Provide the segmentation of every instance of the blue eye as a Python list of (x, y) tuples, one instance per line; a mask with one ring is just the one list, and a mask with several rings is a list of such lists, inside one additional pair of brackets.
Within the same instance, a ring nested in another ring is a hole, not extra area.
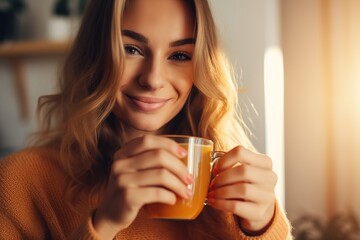
[(125, 53), (129, 55), (142, 55), (141, 51), (137, 47), (129, 45), (125, 46), (124, 47)]
[(179, 52), (177, 53), (176, 53), (169, 57), (170, 60), (181, 61), (179, 62), (190, 61), (192, 59), (191, 55), (187, 54), (188, 53)]

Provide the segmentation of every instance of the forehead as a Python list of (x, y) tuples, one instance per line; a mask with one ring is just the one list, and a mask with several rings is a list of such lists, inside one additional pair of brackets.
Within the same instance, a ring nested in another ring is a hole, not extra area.
[(123, 14), (122, 25), (122, 29), (131, 29), (131, 30), (142, 34), (146, 36), (154, 35), (166, 37), (175, 40), (186, 37), (193, 37), (194, 31), (194, 12), (188, 1), (182, 0), (128, 0)]

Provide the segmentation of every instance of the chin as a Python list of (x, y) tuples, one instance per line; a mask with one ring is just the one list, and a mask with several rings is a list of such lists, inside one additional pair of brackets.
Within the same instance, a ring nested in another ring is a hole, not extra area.
[(164, 125), (159, 125), (159, 123), (155, 124), (147, 123), (143, 123), (145, 124), (139, 124), (133, 125), (134, 128), (140, 131), (141, 131), (149, 133), (153, 133), (158, 132), (162, 129)]
[(161, 121), (160, 119), (156, 120), (149, 120), (148, 118), (148, 121), (137, 122), (133, 122), (132, 127), (140, 131), (142, 131), (148, 133), (160, 134), (170, 127), (172, 121), (171, 120), (167, 121)]

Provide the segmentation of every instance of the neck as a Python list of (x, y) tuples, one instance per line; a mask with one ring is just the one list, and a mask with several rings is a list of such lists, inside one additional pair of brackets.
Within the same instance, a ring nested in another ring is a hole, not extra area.
[(141, 137), (145, 135), (155, 135), (170, 134), (174, 134), (174, 130), (173, 132), (174, 126), (174, 120), (173, 120), (168, 123), (159, 129), (154, 131), (147, 131), (139, 129), (134, 128), (128, 125), (123, 124), (122, 123), (120, 127), (121, 129), (121, 137), (120, 135), (121, 144), (124, 144), (138, 137)]

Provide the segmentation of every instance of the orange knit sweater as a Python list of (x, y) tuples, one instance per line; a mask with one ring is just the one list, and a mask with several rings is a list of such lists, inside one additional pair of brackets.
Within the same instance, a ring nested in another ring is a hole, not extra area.
[[(91, 223), (91, 215), (96, 206), (91, 206), (84, 201), (80, 211), (75, 211), (64, 202), (65, 182), (65, 173), (59, 162), (59, 154), (53, 150), (33, 147), (8, 156), (0, 162), (0, 239), (90, 239), (99, 239)], [(118, 234), (115, 238), (120, 240), (171, 239), (190, 239), (183, 225), (175, 221), (160, 221), (152, 220), (141, 210), (131, 226)], [(269, 240), (291, 239), (288, 222), (277, 205), (274, 221), (271, 226), (261, 237), (247, 237), (236, 227), (233, 239), (241, 239), (248, 240), (252, 239)]]

